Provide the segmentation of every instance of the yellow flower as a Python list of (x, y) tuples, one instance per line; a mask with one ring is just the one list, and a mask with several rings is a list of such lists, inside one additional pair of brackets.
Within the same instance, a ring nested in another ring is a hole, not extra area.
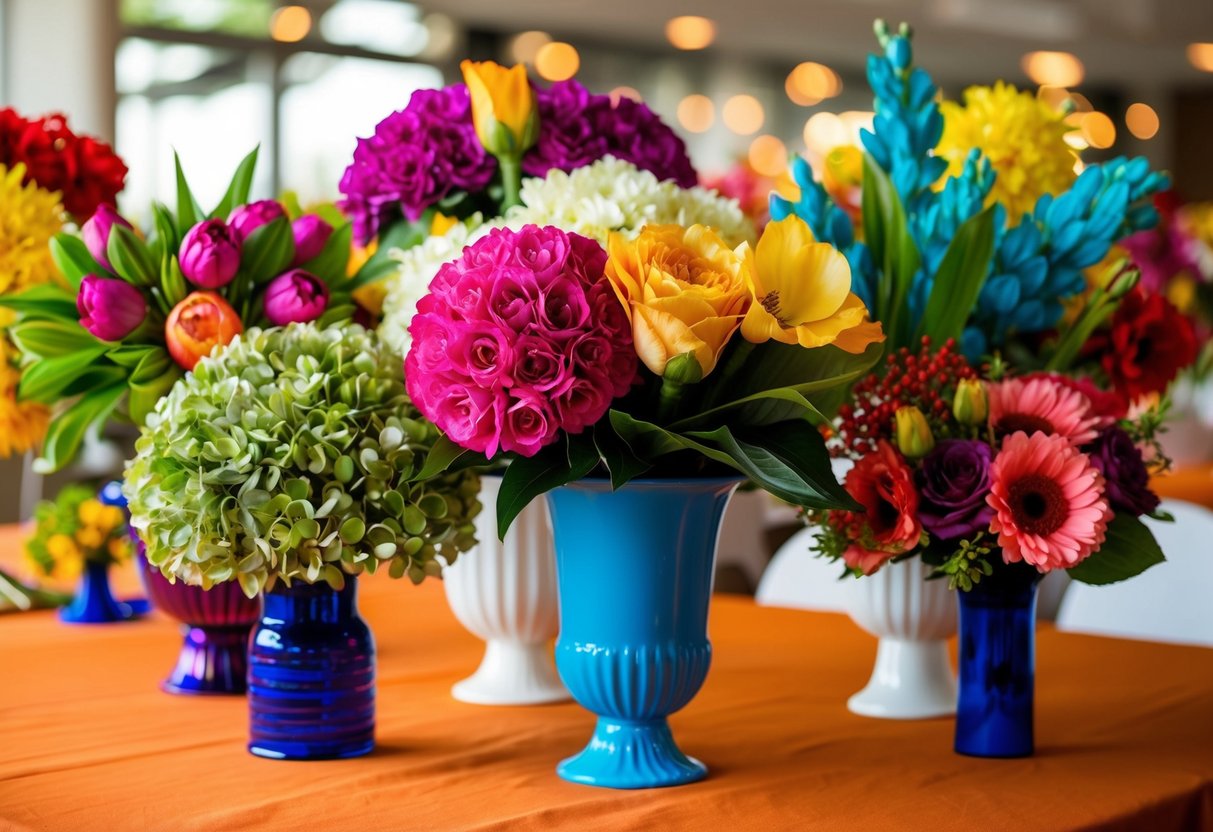
[(983, 381), (976, 379), (961, 379), (958, 383), (955, 393), (952, 407), (953, 413), (958, 422), (964, 425), (980, 425), (986, 421), (988, 413), (988, 400)]
[(15, 365), (15, 349), (4, 335), (0, 334), (0, 458), (7, 458), (15, 454), (22, 454), (38, 446), (46, 433), (51, 412), (45, 404), (17, 401), (17, 390), (21, 372)]
[(931, 429), (920, 409), (913, 406), (902, 406), (895, 411), (896, 437), (898, 447), (906, 458), (913, 460), (923, 457), (934, 448), (935, 442)]
[(714, 369), (721, 353), (738, 326), (750, 300), (742, 270), (742, 260), (712, 229), (698, 224), (686, 229), (676, 225), (646, 226), (633, 241), (618, 232), (609, 236), (606, 273), (631, 322), (635, 348), (644, 365), (660, 377), (664, 375), (668, 363), (676, 357), (691, 354), (705, 377)]
[(460, 67), (470, 94), (473, 120), (477, 134), (483, 146), (493, 155), (519, 158), (536, 141), (538, 134), (538, 119), (534, 92), (528, 80), (525, 66), (518, 64), (508, 69), (494, 62), (475, 62), (464, 60)]
[(125, 560), (129, 553), (129, 546), (128, 541), (121, 537), (115, 537), (110, 539), (107, 545), (107, 550), (111, 558), (117, 561)]
[(1063, 138), (1070, 128), (1064, 123), (1064, 114), (1029, 92), (1020, 92), (1014, 86), (999, 82), (993, 87), (971, 87), (964, 92), (964, 103), (944, 101), (941, 106), (945, 126), (936, 154), (949, 160), (947, 175), (959, 175), (971, 149), (979, 148), (998, 174), (987, 204), (998, 202), (1005, 205), (1012, 225), (1046, 193), (1055, 195), (1067, 190), (1077, 177), (1073, 169), (1078, 158)]
[(811, 348), (833, 344), (848, 352), (859, 353), (884, 338), (879, 324), (864, 320), (868, 312), (860, 299), (850, 291), (851, 275), (849, 264), (843, 255), (828, 244), (816, 242), (807, 224), (795, 215), (767, 225), (754, 250), (745, 249), (747, 283), (753, 300), (742, 324), (742, 337), (753, 343), (763, 343), (769, 340)]
[(435, 212), (431, 221), (430, 236), (443, 236), (455, 225), (459, 224), (460, 220), (453, 216), (447, 216), (440, 212)]
[(81, 558), (81, 552), (76, 542), (68, 535), (61, 533), (56, 533), (47, 540), (46, 546), (47, 550), (56, 561), (77, 559)]
[(57, 272), (50, 254), (49, 244), (52, 237), (61, 230), (63, 210), (59, 202), (59, 194), (41, 189), (35, 184), (22, 185), (26, 167), (20, 163), (11, 170), (0, 164), (0, 293), (18, 292), (31, 286), (57, 279)]
[(81, 502), (77, 509), (77, 513), (80, 520), (84, 525), (95, 526), (99, 525), (102, 511), (105, 507), (96, 499), (88, 499)]
[(93, 526), (86, 526), (76, 530), (75, 537), (76, 541), (83, 549), (90, 550), (95, 550), (101, 547), (105, 539), (104, 535), (101, 530)]

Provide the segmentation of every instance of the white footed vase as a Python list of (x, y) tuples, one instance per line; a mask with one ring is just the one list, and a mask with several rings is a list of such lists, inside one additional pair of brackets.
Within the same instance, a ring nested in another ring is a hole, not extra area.
[(919, 719), (955, 714), (958, 686), (947, 652), (947, 639), (957, 632), (958, 613), (956, 595), (948, 589), (946, 580), (925, 580), (930, 570), (916, 557), (897, 563), (887, 564), (874, 574), (851, 582), (847, 595), (847, 612), (862, 629), (879, 638), (875, 666), (868, 685), (848, 699), (848, 709), (858, 715), (891, 719)]
[(484, 474), (480, 494), (483, 509), (475, 520), (478, 545), (444, 570), (444, 583), (450, 607), (461, 624), (487, 643), (484, 658), (475, 673), (451, 687), (453, 698), (464, 702), (487, 705), (528, 705), (564, 701), (571, 697), (555, 671), (551, 645), (559, 630), (558, 600), (553, 543), (546, 501), (536, 499), (515, 519), (503, 542), (498, 539), (495, 506), (502, 477)]

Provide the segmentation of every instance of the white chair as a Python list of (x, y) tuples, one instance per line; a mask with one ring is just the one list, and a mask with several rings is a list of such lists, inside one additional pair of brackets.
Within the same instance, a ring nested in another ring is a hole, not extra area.
[(823, 611), (845, 612), (847, 608), (846, 597), (855, 582), (851, 577), (840, 580), (844, 567), (840, 562), (832, 562), (810, 551), (818, 529), (809, 526), (797, 532), (778, 550), (763, 574), (755, 596), (758, 605), (786, 607)]
[(1057, 629), (1065, 631), (1213, 647), (1213, 512), (1203, 507), (1181, 501), (1165, 500), (1161, 507), (1175, 516), (1174, 524), (1146, 520), (1168, 560), (1127, 581), (1106, 586), (1090, 586), (1074, 581), (1065, 594), (1057, 620)]

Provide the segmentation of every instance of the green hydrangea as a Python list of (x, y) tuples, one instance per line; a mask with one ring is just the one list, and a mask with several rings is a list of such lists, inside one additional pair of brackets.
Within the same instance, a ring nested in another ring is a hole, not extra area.
[(467, 471), (422, 481), (417, 478), (439, 431), (422, 418), (407, 396), (398, 362), (376, 336), (355, 325), (320, 329), (311, 324), (249, 331), (176, 383), (148, 418), (126, 470), (125, 490), (134, 523), (146, 543), (148, 560), (169, 577), (204, 586), (237, 579), (248, 596), (254, 596), (273, 580), (324, 581), (339, 589), (346, 575), (387, 567), (391, 575), (420, 582), (474, 544), (473, 518), (479, 510), (477, 476)]

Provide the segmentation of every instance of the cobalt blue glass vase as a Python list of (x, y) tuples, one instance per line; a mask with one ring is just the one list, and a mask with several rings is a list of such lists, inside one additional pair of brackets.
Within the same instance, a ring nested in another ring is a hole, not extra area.
[(996, 571), (966, 592), (959, 592), (958, 700), (955, 729), (955, 752), (969, 756), (1005, 758), (1030, 756), (1034, 752), (1033, 716), (1037, 587), (1042, 575), (1028, 564), (996, 565)]
[(116, 600), (113, 596), (109, 581), (109, 564), (86, 560), (76, 592), (71, 603), (59, 611), (60, 619), (66, 623), (83, 624), (108, 623), (127, 620), (136, 617), (137, 613), (129, 604)]
[(336, 591), (324, 583), (308, 584), (297, 581), (288, 587), (280, 580), (262, 595), (262, 616), (251, 632), (248, 659), (248, 694), (250, 714), (250, 753), (274, 759), (312, 760), (346, 758), (365, 755), (374, 748), (375, 650), (371, 632), (358, 613), (356, 602), (356, 578), (347, 575), (344, 588)]
[(583, 752), (565, 760), (556, 768), (560, 777), (576, 783), (623, 789), (658, 787), (694, 782), (707, 776), (704, 764), (682, 753), (675, 743), (666, 717), (689, 703), (705, 680), (711, 657), (707, 621), (717, 541), (724, 510), (739, 481), (731, 479), (635, 481), (614, 492), (607, 480), (583, 480), (555, 490), (548, 495), (554, 529), (560, 608), (560, 632), (556, 646), (556, 668), (575, 700), (598, 716), (595, 732)]

